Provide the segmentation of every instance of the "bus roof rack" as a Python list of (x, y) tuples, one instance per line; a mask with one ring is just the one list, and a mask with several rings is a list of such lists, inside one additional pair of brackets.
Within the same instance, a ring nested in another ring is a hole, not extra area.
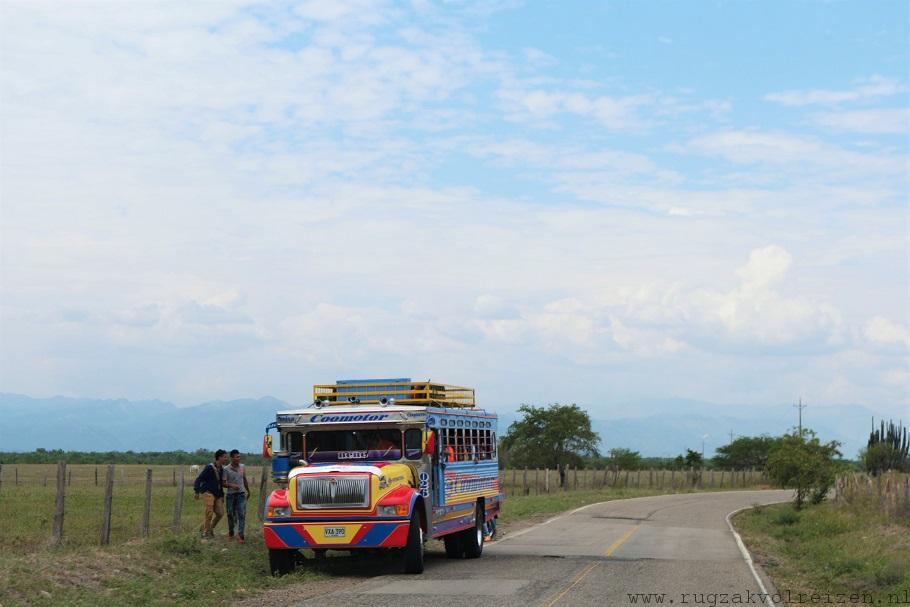
[(358, 404), (389, 404), (393, 398), (396, 405), (432, 405), (471, 408), (475, 406), (475, 395), (473, 389), (429, 381), (413, 381), (409, 378), (389, 379), (339, 380), (334, 384), (314, 385), (313, 392), (314, 401), (328, 406)]

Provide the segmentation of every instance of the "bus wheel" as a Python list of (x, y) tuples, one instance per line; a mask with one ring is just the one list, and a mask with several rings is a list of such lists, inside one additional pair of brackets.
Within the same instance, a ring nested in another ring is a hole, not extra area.
[(460, 533), (454, 533), (443, 537), (446, 556), (449, 558), (462, 558), (464, 550), (463, 547)]
[(482, 502), (478, 502), (476, 508), (475, 521), (475, 525), (471, 528), (461, 532), (461, 538), (464, 550), (464, 554), (465, 558), (477, 558), (481, 556), (484, 542), (483, 536), (484, 518), (484, 510)]
[(293, 572), (295, 565), (294, 550), (276, 549), (269, 549), (269, 564), (272, 575), (277, 576), (285, 575)]
[(407, 542), (404, 552), (404, 569), (405, 573), (409, 573), (418, 574), (424, 572), (424, 552), (423, 531), (421, 527), (418, 513), (414, 512), (411, 519), (408, 533)]

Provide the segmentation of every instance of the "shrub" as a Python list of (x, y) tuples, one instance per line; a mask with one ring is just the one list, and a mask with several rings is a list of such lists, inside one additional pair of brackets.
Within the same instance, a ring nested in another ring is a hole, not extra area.
[(797, 490), (795, 501), (798, 510), (808, 498), (815, 505), (824, 500), (828, 492), (834, 484), (839, 465), (835, 458), (841, 456), (837, 448), (841, 445), (836, 441), (822, 444), (811, 430), (804, 430), (802, 434), (794, 433), (787, 434), (782, 437), (780, 445), (770, 456), (768, 462), (768, 470), (770, 475), (780, 486)]

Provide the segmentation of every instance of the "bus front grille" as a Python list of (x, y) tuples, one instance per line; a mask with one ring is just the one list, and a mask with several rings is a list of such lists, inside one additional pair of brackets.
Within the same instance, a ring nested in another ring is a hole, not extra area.
[(369, 507), (369, 476), (326, 476), (308, 477), (297, 477), (297, 504), (300, 509), (359, 507)]

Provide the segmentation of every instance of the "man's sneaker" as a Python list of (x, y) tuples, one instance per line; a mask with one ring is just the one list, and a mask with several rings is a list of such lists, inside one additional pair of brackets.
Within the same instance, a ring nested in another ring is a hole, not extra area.
[(239, 537), (237, 541), (238, 544), (245, 544), (245, 540), (243, 537)]
[(230, 533), (226, 536), (229, 542), (234, 540), (234, 535)]

